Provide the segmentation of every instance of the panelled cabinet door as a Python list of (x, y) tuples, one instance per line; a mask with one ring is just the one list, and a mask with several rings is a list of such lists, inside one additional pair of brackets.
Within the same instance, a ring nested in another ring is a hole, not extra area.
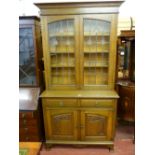
[(96, 141), (111, 140), (112, 136), (112, 118), (113, 112), (109, 110), (93, 110), (89, 109), (87, 110), (83, 110), (81, 113), (81, 139), (87, 141)]
[(112, 46), (113, 42), (116, 37), (112, 35), (114, 27), (112, 27), (113, 23), (112, 24), (113, 20), (112, 21), (113, 16), (108, 14), (106, 15), (87, 15), (81, 16), (80, 21), (81, 21), (80, 28), (81, 51), (82, 59), (83, 59), (80, 64), (81, 68), (81, 77), (83, 77), (82, 84), (84, 88), (101, 88), (101, 89), (109, 87), (112, 82), (114, 82), (112, 78), (111, 72), (112, 68), (111, 63), (110, 64), (112, 55), (115, 51)]
[(43, 54), (47, 57), (45, 57), (45, 61), (47, 61), (47, 63), (45, 63), (45, 74), (47, 81), (48, 88), (56, 89), (61, 88), (59, 89), (71, 88), (75, 89), (78, 85), (78, 64), (77, 60), (78, 54), (78, 38), (77, 40), (78, 32), (78, 25), (78, 18), (75, 16), (50, 16), (52, 17), (47, 17), (47, 20), (45, 20), (47, 26), (45, 32), (47, 38), (45, 38), (44, 45), (45, 50), (43, 51), (48, 51)]
[(51, 109), (46, 108), (46, 112), (44, 118), (45, 116), (46, 121), (45, 123), (47, 132), (46, 133), (46, 139), (49, 140), (77, 140), (77, 111), (64, 109)]

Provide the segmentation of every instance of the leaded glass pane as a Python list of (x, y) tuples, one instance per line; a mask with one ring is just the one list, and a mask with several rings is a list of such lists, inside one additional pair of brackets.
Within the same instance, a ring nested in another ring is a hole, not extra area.
[(20, 85), (35, 85), (36, 83), (36, 76), (35, 65), (35, 61), (34, 57), (35, 57), (34, 53), (34, 49), (33, 34), (32, 28), (20, 28), (19, 31), (19, 81)]

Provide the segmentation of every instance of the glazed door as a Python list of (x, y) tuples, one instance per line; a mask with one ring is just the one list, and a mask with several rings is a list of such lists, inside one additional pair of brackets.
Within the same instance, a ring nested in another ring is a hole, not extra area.
[(46, 108), (45, 116), (45, 122), (46, 136), (46, 140), (66, 140), (64, 141), (73, 140), (77, 140), (78, 135), (77, 126), (78, 120), (77, 122), (78, 116), (78, 115), (77, 111), (73, 110), (63, 109), (51, 109)]
[(19, 82), (20, 86), (35, 86), (37, 84), (36, 75), (36, 71), (35, 54), (34, 36), (34, 28), (31, 26), (20, 26), (19, 31)]
[(82, 110), (81, 113), (81, 139), (87, 141), (96, 141), (111, 140), (112, 138), (112, 129), (113, 123), (112, 118), (113, 112), (109, 110), (105, 110), (103, 109), (99, 110), (91, 109), (93, 110), (90, 109), (86, 110)]
[(49, 17), (44, 17), (48, 19), (45, 20), (47, 27), (45, 27), (45, 33), (46, 38), (43, 38), (44, 46), (46, 52), (44, 54), (46, 63), (45, 64), (46, 71), (45, 74), (46, 78), (47, 88), (52, 89), (74, 89), (78, 87), (79, 79), (78, 77), (79, 73), (77, 57), (78, 57), (78, 27), (78, 18), (75, 16), (51, 16)]
[(114, 82), (114, 76), (115, 74), (111, 71), (113, 71), (115, 66), (114, 53), (116, 52), (114, 47), (113, 46), (113, 42), (115, 47), (116, 36), (114, 34), (114, 30), (115, 32), (116, 28), (112, 26), (114, 25), (114, 20), (112, 15), (84, 15), (86, 16), (81, 16), (80, 21), (80, 33), (81, 39), (80, 37), (81, 42), (80, 47), (81, 57), (82, 59), (80, 64), (81, 70), (81, 83), (82, 87), (88, 89), (97, 88), (101, 89), (110, 88)]

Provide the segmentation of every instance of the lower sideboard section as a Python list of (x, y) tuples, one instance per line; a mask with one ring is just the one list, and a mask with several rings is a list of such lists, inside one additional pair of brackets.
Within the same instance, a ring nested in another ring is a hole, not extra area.
[(45, 131), (46, 141), (47, 144), (83, 144), (108, 145), (109, 147), (113, 146), (113, 142), (115, 134), (116, 115), (117, 99), (115, 98), (61, 98), (57, 98), (44, 97), (42, 100), (43, 111)]

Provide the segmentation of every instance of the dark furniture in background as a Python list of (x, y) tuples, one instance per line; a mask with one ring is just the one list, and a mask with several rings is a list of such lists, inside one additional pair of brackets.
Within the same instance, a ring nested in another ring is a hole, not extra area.
[(35, 16), (22, 16), (20, 17), (19, 18), (19, 83), (20, 87), (25, 87), (23, 86), (32, 87), (40, 87), (42, 88), (44, 84), (43, 81), (43, 76), (42, 69), (43, 71), (42, 52), (42, 46), (41, 35), (40, 22), (40, 18), (39, 18)]
[(39, 100), (39, 96), (42, 91), (43, 91), (44, 87), (43, 71), (42, 54), (42, 47), (40, 27), (40, 18), (39, 18), (35, 16), (21, 16), (23, 17), (19, 17), (19, 87), (19, 137), (19, 141), (41, 141), (45, 138), (44, 137), (42, 114), (41, 100)]
[(118, 100), (118, 106), (117, 111), (118, 119), (130, 122), (134, 122), (135, 120), (135, 87), (134, 83), (128, 81), (126, 82), (122, 82), (122, 81), (117, 83), (118, 87), (118, 93), (120, 97)]
[(19, 141), (31, 141), (31, 142), (43, 141), (43, 126), (42, 113), (42, 109), (41, 104), (39, 99), (40, 89), (38, 88), (28, 88), (24, 87), (26, 88), (19, 88), (19, 110), (20, 108), (19, 117)]
[(117, 115), (120, 120), (126, 120), (124, 121), (134, 122), (135, 120), (135, 32), (134, 30), (130, 30), (128, 31), (122, 31), (120, 36), (118, 38), (118, 43), (117, 62), (117, 83), (116, 85), (117, 91), (120, 97), (118, 101)]

